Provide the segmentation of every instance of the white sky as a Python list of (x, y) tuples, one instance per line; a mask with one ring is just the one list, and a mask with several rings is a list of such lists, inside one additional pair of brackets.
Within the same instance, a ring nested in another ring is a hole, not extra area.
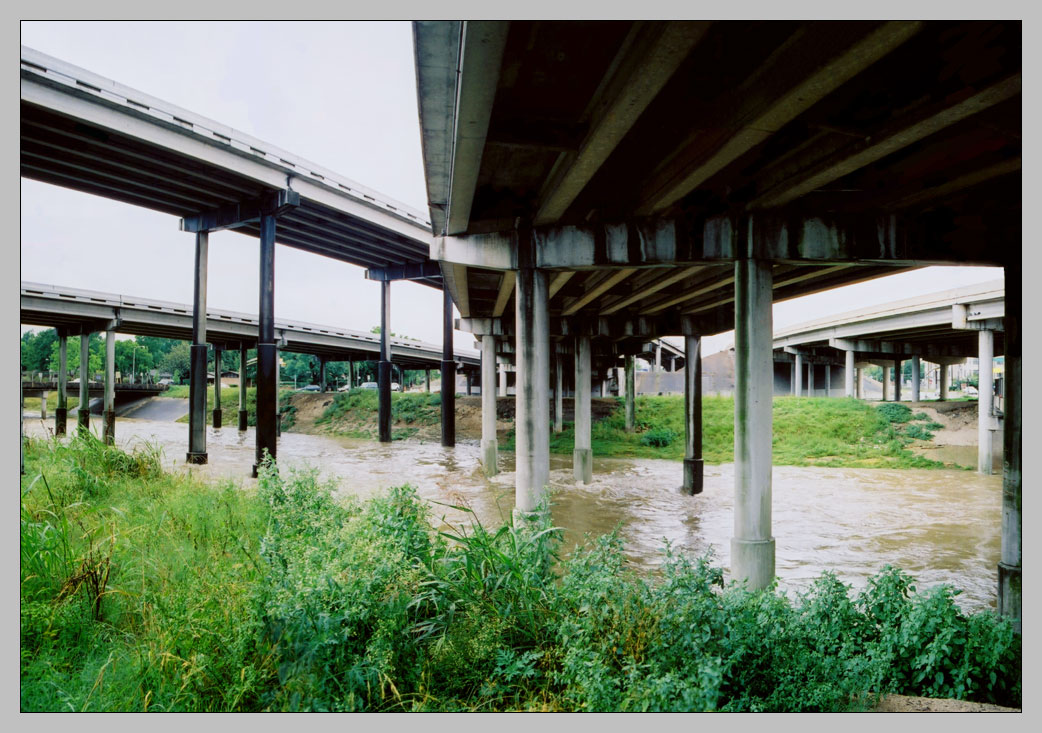
[[(409, 22), (45, 22), (21, 22), (21, 43), (234, 128), (340, 174), (418, 210), (427, 212), (416, 98), (411, 29)], [(178, 231), (178, 218), (28, 180), (21, 179), (21, 280), (185, 303), (192, 301), (194, 236)], [(363, 269), (280, 245), (276, 251), (275, 317), (364, 330), (379, 323), (379, 284), (364, 280)], [(774, 327), (778, 329), (834, 313), (1002, 277), (1002, 269), (945, 267), (906, 273), (774, 305)], [(257, 313), (258, 261), (256, 239), (231, 232), (216, 232), (210, 237), (208, 297), (209, 308)], [(398, 282), (392, 288), (392, 331), (436, 343), (441, 339), (441, 292), (418, 285)], [(703, 354), (710, 354), (732, 343), (731, 333), (704, 339)], [(473, 349), (473, 337), (457, 331), (455, 347)]]

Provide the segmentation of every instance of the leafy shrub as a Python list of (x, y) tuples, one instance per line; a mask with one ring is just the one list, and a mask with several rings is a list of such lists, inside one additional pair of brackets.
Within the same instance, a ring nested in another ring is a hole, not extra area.
[(642, 435), (640, 441), (641, 445), (653, 447), (665, 447), (670, 445), (678, 436), (677, 432), (668, 428), (653, 428)]
[(890, 423), (905, 423), (912, 419), (912, 410), (906, 405), (895, 402), (884, 402), (876, 407), (877, 411), (883, 415)]
[(924, 440), (929, 440), (934, 437), (933, 433), (929, 432), (925, 427), (918, 424), (912, 423), (905, 426), (903, 429), (904, 434), (910, 438)]

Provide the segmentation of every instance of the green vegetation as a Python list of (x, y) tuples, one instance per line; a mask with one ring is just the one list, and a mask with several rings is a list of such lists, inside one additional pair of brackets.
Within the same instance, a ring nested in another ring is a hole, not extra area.
[[(239, 405), (239, 388), (222, 386), (221, 395), (221, 407), (223, 414), (223, 425), (237, 425)], [(288, 404), (292, 390), (283, 388), (279, 394), (279, 412), (283, 416), (282, 427), (287, 430), (293, 425), (296, 408)], [(246, 395), (247, 423), (250, 427), (256, 425), (256, 388), (247, 386)], [(173, 385), (164, 393), (164, 397), (188, 399), (190, 395), (190, 385)], [(213, 385), (207, 387), (207, 420), (210, 420), (215, 401), (215, 393)], [(179, 418), (177, 422), (186, 423), (190, 422), (187, 414)]]
[(372, 500), (336, 502), (314, 472), (276, 474), (265, 465), (257, 490), (199, 484), (189, 477), (163, 474), (155, 451), (145, 448), (129, 455), (91, 439), (63, 442), (28, 440), (21, 496), (21, 710), (592, 710), (836, 710), (869, 708), (880, 694), (895, 693), (960, 698), (1020, 706), (1021, 641), (1009, 622), (989, 612), (964, 614), (954, 602), (955, 590), (943, 586), (919, 595), (910, 576), (887, 566), (859, 594), (826, 573), (806, 593), (791, 600), (774, 589), (754, 593), (728, 584), (708, 556), (694, 561), (669, 550), (656, 578), (642, 578), (630, 570), (617, 535), (595, 538), (566, 559), (559, 559), (560, 531), (542, 522), (494, 529), (470, 524), (440, 533), (432, 530), (426, 506), (409, 486), (393, 489)]
[[(332, 404), (328, 406), (315, 424), (354, 438), (377, 439), (377, 428), (374, 416), (378, 410), (378, 391), (355, 388), (347, 392), (336, 393)], [(392, 440), (401, 440), (415, 435), (420, 427), (440, 424), (441, 396), (439, 392), (415, 392), (409, 393), (391, 392), (391, 423), (406, 423), (392, 429)]]

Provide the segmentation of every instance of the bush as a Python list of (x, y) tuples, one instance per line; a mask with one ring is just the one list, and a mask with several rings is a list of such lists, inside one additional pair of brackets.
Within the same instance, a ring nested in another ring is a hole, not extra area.
[(895, 402), (885, 402), (876, 407), (877, 411), (883, 415), (890, 423), (905, 423), (912, 419), (912, 412), (910, 408), (903, 404)]
[(677, 432), (668, 428), (653, 428), (642, 435), (640, 441), (641, 445), (653, 447), (666, 447), (673, 443), (678, 436)]

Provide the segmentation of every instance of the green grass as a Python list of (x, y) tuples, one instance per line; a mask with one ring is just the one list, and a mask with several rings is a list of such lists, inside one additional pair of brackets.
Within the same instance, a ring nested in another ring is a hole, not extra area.
[[(361, 439), (377, 439), (376, 417), (378, 410), (378, 391), (355, 388), (347, 392), (338, 392), (315, 424), (340, 434)], [(419, 428), (440, 425), (441, 393), (412, 392), (408, 393), (391, 392), (391, 410), (392, 432), (392, 440), (402, 440), (417, 435)]]
[(314, 472), (263, 471), (256, 491), (160, 472), (156, 450), (145, 447), (129, 455), (91, 438), (67, 442), (28, 440), (21, 494), (20, 694), (22, 711), (501, 710), (679, 711), (694, 710), (780, 711), (865, 709), (886, 693), (969, 699), (1020, 706), (1022, 646), (1010, 623), (989, 612), (965, 614), (948, 586), (917, 594), (913, 579), (895, 568), (884, 567), (859, 594), (826, 572), (807, 593), (791, 599), (773, 589), (755, 592), (724, 583), (710, 557), (688, 558), (665, 549), (665, 563), (653, 579), (633, 574), (616, 534), (592, 539), (567, 558), (559, 558), (561, 532), (538, 519), (529, 524), (491, 528), (474, 523), (433, 532), (426, 504), (406, 485), (372, 499), (336, 501)]
[[(239, 391), (237, 387), (232, 388), (221, 387), (222, 424), (227, 425), (238, 425)], [(287, 429), (292, 428), (294, 408), (288, 404), (292, 390), (283, 388), (279, 393), (280, 407), (280, 412), (283, 416), (282, 428)], [(247, 387), (246, 394), (247, 422), (248, 426), (256, 426), (256, 387)], [(188, 385), (179, 385), (171, 387), (165, 396), (176, 398), (188, 399), (190, 395)], [(215, 402), (215, 392), (212, 385), (207, 388), (207, 422), (211, 420), (211, 415)], [(189, 422), (189, 415), (185, 414), (176, 421), (184, 424)]]

